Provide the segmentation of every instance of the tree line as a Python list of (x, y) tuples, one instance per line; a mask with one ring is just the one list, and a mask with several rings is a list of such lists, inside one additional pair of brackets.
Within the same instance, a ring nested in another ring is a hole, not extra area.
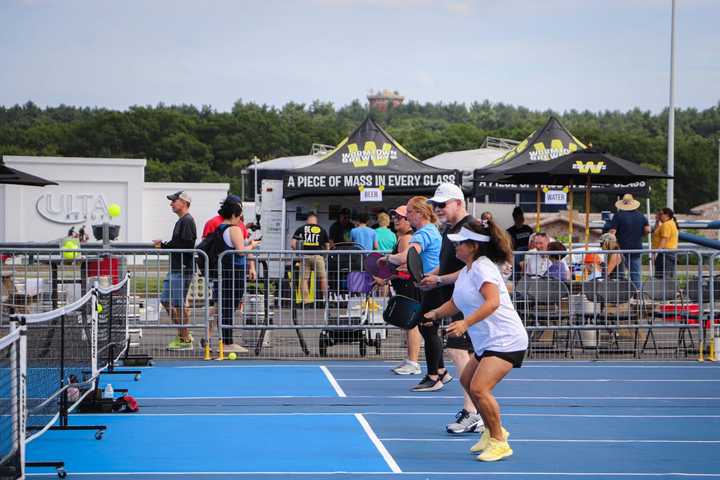
[[(320, 100), (307, 104), (292, 102), (276, 107), (238, 100), (230, 112), (220, 112), (208, 106), (179, 105), (133, 106), (124, 111), (62, 105), (43, 109), (31, 102), (0, 109), (0, 154), (132, 158), (147, 158), (146, 180), (174, 182), (229, 182), (233, 191), (240, 192), (241, 172), (254, 156), (264, 160), (285, 156), (308, 154), (313, 143), (335, 145), (352, 131), (368, 114), (367, 107), (358, 100), (341, 107)], [(372, 112), (373, 117), (417, 158), (426, 159), (443, 152), (478, 148), (487, 135), (522, 140), (554, 114), (580, 140), (619, 156), (664, 171), (667, 159), (667, 110), (657, 113), (642, 110), (593, 112), (571, 110), (563, 113), (536, 110), (486, 101), (470, 103), (421, 103), (412, 101), (384, 112)], [(717, 199), (718, 139), (720, 135), (720, 103), (703, 111), (692, 108), (676, 110), (675, 175), (675, 207), (681, 213), (694, 206)], [(665, 193), (664, 180), (653, 184), (653, 208), (664, 206)]]

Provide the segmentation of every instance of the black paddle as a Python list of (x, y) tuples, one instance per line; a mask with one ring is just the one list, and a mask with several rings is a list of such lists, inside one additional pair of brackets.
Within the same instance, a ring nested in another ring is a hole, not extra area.
[(407, 269), (415, 283), (420, 283), (423, 278), (423, 268), (422, 261), (420, 255), (416, 249), (411, 246), (408, 251), (407, 256)]

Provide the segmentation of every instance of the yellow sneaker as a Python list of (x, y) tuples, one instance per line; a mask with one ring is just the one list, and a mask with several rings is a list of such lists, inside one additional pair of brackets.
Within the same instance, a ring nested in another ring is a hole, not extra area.
[(513, 452), (507, 441), (499, 441), (493, 438), (490, 438), (488, 446), (481, 454), (476, 457), (477, 460), (487, 462), (494, 462), (510, 456), (514, 453)]
[[(488, 446), (491, 438), (489, 429), (486, 426), (479, 440), (470, 448), (470, 452), (475, 453), (481, 452), (485, 450)], [(502, 430), (505, 441), (507, 441), (509, 437), (509, 433), (503, 426)]]

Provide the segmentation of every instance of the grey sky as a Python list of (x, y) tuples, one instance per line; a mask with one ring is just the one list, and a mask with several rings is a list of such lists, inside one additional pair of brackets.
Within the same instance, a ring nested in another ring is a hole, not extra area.
[[(369, 89), (389, 88), (417, 101), (469, 102), (486, 99), (540, 109), (628, 109), (636, 107), (658, 111), (668, 104), (670, 21), (670, 0), (140, 0), (1, 0), (0, 47), (3, 63), (0, 73), (0, 104), (10, 105), (31, 100), (42, 106), (64, 104), (125, 109), (132, 104), (208, 104), (219, 110), (228, 110), (237, 99), (280, 106), (288, 101), (307, 102), (318, 99), (344, 105), (357, 98), (364, 100)], [(677, 0), (677, 106), (706, 108), (720, 101), (720, 0)]]

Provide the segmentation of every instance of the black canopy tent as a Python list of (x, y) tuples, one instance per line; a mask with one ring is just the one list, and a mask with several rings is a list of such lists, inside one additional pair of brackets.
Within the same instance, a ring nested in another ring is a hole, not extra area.
[[(536, 162), (530, 163), (505, 170), (497, 182), (512, 182), (516, 183), (535, 182), (540, 179), (551, 184), (564, 185), (570, 186), (570, 203), (569, 214), (572, 215), (572, 194), (575, 189), (573, 185), (577, 182), (584, 186), (585, 198), (585, 241), (586, 247), (589, 240), (589, 223), (590, 195), (596, 190), (592, 188), (595, 183), (610, 185), (625, 181), (643, 181), (649, 179), (660, 179), (673, 178), (664, 173), (653, 170), (633, 162), (593, 149), (584, 149), (544, 162)], [(572, 243), (572, 218), (569, 218), (570, 240)]]
[(290, 199), (306, 196), (349, 195), (358, 195), (363, 189), (376, 188), (382, 191), (383, 195), (402, 194), (431, 194), (440, 183), (449, 182), (460, 185), (461, 173), (456, 170), (446, 170), (424, 164), (398, 143), (371, 118), (367, 117), (357, 128), (332, 151), (315, 164), (310, 166), (286, 173), (283, 178), (283, 198)]
[[(527, 178), (527, 183), (516, 181), (509, 183), (496, 182), (504, 172), (510, 169), (539, 162), (545, 162), (588, 147), (566, 129), (556, 117), (550, 117), (543, 127), (533, 132), (522, 142), (513, 149), (484, 168), (473, 170), (474, 197), (479, 199), (491, 193), (508, 192), (514, 193), (529, 192), (539, 192), (542, 186), (535, 183), (536, 178)], [(647, 194), (648, 187), (645, 181), (641, 180), (631, 183), (624, 183), (620, 180), (615, 182), (593, 185), (591, 191), (599, 193), (633, 193), (637, 195)]]

